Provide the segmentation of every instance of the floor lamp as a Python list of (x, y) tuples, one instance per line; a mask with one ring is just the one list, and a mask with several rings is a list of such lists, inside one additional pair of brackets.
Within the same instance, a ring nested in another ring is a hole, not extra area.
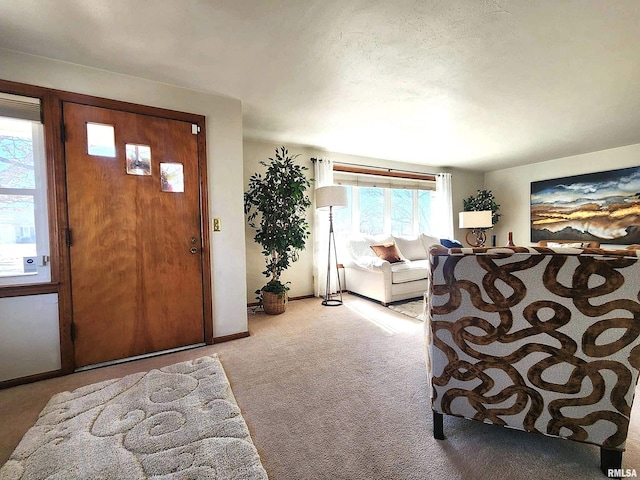
[[(333, 207), (346, 207), (348, 204), (346, 187), (335, 185), (317, 187), (315, 191), (316, 209), (329, 207), (329, 230), (328, 253), (326, 283), (325, 295), (322, 304), (326, 306), (337, 306), (342, 305), (342, 288), (338, 266), (337, 257), (337, 253), (333, 223), (333, 215), (332, 213)], [(336, 272), (338, 289), (336, 294), (331, 294), (331, 272), (333, 266)], [(331, 257), (332, 247), (334, 252), (335, 265), (331, 265)], [(333, 298), (334, 296), (340, 298)]]

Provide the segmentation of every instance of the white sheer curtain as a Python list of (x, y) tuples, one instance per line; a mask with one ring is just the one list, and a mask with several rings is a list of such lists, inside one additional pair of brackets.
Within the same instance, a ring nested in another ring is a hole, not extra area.
[[(324, 209), (318, 210), (315, 204), (315, 194), (314, 196), (314, 221), (313, 234), (314, 238), (313, 247), (314, 287), (315, 296), (324, 296), (326, 287), (327, 259), (329, 236), (329, 211)], [(333, 168), (331, 160), (327, 159), (311, 159), (314, 163), (314, 170), (315, 188), (333, 184)]]
[(440, 238), (453, 239), (454, 232), (452, 198), (451, 177), (451, 173), (438, 173), (436, 177), (436, 189), (435, 200), (433, 203), (432, 215), (434, 227), (433, 232)]

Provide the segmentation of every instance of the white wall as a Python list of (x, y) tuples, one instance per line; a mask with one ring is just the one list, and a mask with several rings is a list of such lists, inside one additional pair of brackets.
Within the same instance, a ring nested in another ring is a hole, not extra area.
[(498, 202), (501, 206), (500, 211), (503, 215), (494, 233), (498, 235), (498, 245), (506, 244), (509, 230), (513, 232), (514, 242), (518, 245), (530, 245), (530, 182), (636, 166), (640, 165), (640, 144), (628, 146), (551, 160), (523, 166), (487, 172), (484, 177), (485, 188), (492, 190)]
[(245, 228), (242, 201), (243, 197), (242, 106), (239, 100), (186, 89), (134, 77), (13, 52), (0, 49), (0, 78), (8, 80), (151, 106), (205, 115), (207, 124), (207, 152), (210, 218), (217, 217), (222, 218), (222, 232), (211, 232), (212, 284), (214, 320), (214, 336), (218, 337), (247, 331), (245, 276)]
[[(330, 159), (334, 162), (430, 173), (452, 172), (452, 188), (455, 234), (456, 238), (463, 239), (463, 233), (457, 229), (457, 212), (462, 211), (462, 199), (477, 193), (478, 189), (483, 188), (483, 174), (479, 172), (471, 172), (432, 166), (389, 161), (380, 159), (341, 154), (293, 144), (285, 144), (291, 155), (300, 154), (296, 161), (300, 164), (309, 168), (308, 173), (309, 178), (313, 178), (313, 165), (309, 159), (313, 157)], [(313, 245), (314, 237), (308, 239), (306, 248), (300, 255), (299, 260), (290, 267), (282, 276), (282, 281), (291, 281), (291, 289), (289, 293), (291, 297), (311, 295), (314, 293), (313, 276)], [(253, 241), (255, 231), (246, 224), (247, 247), (246, 252), (248, 302), (256, 301), (253, 292), (261, 288), (268, 280), (262, 275), (265, 265), (261, 247)], [(246, 191), (250, 175), (264, 172), (265, 168), (259, 165), (259, 161), (266, 161), (282, 145), (244, 138), (244, 187)], [(311, 209), (307, 218), (313, 233), (313, 213)], [(313, 183), (309, 192), (313, 200)]]

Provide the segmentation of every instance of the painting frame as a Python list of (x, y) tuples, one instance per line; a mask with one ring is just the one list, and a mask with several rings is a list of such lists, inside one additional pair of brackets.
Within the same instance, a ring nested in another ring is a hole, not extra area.
[(531, 241), (550, 240), (598, 241), (602, 244), (627, 245), (640, 243), (640, 166), (631, 167), (531, 182), (530, 207)]

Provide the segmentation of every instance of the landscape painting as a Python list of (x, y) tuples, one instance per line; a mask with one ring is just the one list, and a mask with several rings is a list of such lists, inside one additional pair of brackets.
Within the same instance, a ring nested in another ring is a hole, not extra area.
[(598, 241), (602, 244), (630, 245), (640, 243), (640, 166), (622, 169), (534, 182), (531, 183), (531, 241), (553, 240)]

